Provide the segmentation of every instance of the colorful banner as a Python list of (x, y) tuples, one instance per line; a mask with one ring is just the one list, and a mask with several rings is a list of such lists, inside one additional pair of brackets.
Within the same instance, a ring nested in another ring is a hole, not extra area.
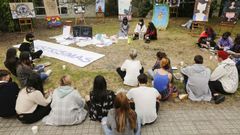
[(154, 7), (152, 21), (157, 29), (165, 30), (167, 28), (169, 20), (169, 6), (166, 4), (156, 4), (158, 5), (154, 5)]
[(62, 25), (61, 19), (60, 16), (47, 16), (46, 18), (48, 27), (57, 27)]
[(96, 12), (105, 12), (105, 0), (96, 0)]
[(118, 0), (118, 10), (119, 18), (121, 21), (123, 17), (127, 17), (130, 21), (131, 20), (132, 10), (132, 0)]
[(210, 10), (211, 0), (196, 0), (195, 3), (195, 5), (193, 17), (193, 21), (206, 21), (204, 22), (208, 21), (208, 18)]
[(32, 18), (36, 17), (33, 5), (33, 3), (29, 2), (26, 2), (22, 3), (9, 3), (12, 16), (13, 19), (26, 18)]

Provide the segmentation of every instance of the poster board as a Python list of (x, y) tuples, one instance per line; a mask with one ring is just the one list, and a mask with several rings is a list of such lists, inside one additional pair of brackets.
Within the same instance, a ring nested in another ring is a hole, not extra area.
[(154, 5), (154, 7), (152, 21), (157, 29), (165, 30), (167, 28), (169, 20), (169, 6), (166, 4), (156, 4), (158, 5)]
[(10, 8), (12, 16), (13, 19), (26, 18), (35, 18), (36, 16), (34, 9), (33, 3), (29, 2), (24, 2), (22, 3), (9, 3)]
[(236, 24), (238, 19), (239, 15), (238, 9), (240, 8), (240, 1), (235, 1), (231, 2), (227, 2), (225, 5), (222, 17), (221, 18), (222, 22), (225, 23), (229, 23)]
[(127, 17), (129, 21), (130, 19), (131, 21), (132, 15), (132, 0), (118, 0), (118, 8), (119, 20), (121, 20), (125, 17)]
[(44, 0), (45, 9), (46, 15), (47, 16), (59, 16), (59, 14), (56, 0)]
[(97, 13), (102, 12), (104, 13), (105, 11), (105, 0), (96, 0), (96, 12), (99, 12)]
[(169, 6), (172, 7), (179, 7), (180, 5), (180, 0), (170, 0), (169, 2)]
[(193, 16), (193, 21), (202, 21), (207, 22), (208, 20), (208, 18), (210, 10), (211, 0), (195, 0), (195, 4)]

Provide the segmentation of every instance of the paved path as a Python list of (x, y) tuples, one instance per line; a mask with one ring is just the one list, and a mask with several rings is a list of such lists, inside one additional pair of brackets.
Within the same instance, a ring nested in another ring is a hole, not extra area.
[[(168, 107), (163, 105), (159, 112), (159, 116), (157, 120), (154, 124), (142, 127), (142, 135), (204, 135), (240, 135), (240, 109), (239, 105), (225, 105), (221, 107), (213, 104), (204, 105), (208, 107), (205, 108), (200, 105), (193, 105), (193, 107), (185, 106), (181, 107), (181, 103), (179, 108), (178, 104), (177, 107)], [(103, 134), (100, 123), (92, 121), (88, 119), (81, 125), (73, 126), (62, 126), (58, 127), (52, 126), (47, 126), (40, 122), (34, 124), (28, 125), (21, 124), (19, 121), (13, 118), (7, 119), (0, 118), (0, 135), (32, 135), (31, 127), (34, 125), (38, 125), (39, 129), (38, 135), (98, 135)]]

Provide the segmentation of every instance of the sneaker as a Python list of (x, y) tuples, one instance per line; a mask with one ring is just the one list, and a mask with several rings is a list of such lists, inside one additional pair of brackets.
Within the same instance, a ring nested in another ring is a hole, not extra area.
[(221, 103), (225, 101), (225, 96), (223, 95), (216, 95), (218, 96), (214, 96), (215, 105), (216, 104), (217, 104)]
[(45, 73), (49, 76), (52, 72), (52, 70), (47, 70)]

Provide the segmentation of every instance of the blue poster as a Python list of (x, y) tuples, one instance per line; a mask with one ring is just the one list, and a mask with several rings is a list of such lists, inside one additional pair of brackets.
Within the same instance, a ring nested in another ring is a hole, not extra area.
[(167, 28), (169, 20), (169, 6), (166, 4), (157, 4), (159, 5), (154, 5), (154, 7), (152, 21), (157, 29), (160, 29), (165, 30)]

